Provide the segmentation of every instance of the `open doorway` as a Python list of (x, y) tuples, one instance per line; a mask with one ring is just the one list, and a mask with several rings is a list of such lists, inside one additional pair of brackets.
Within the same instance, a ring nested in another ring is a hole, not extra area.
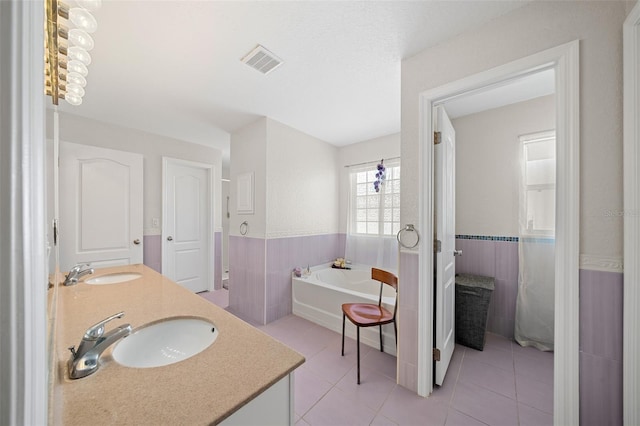
[[(421, 217), (420, 221), (426, 241), (434, 237), (433, 184), (432, 164), (434, 159), (432, 119), (435, 105), (485, 87), (512, 80), (546, 69), (553, 69), (556, 77), (556, 135), (557, 179), (556, 234), (557, 248), (555, 254), (555, 282), (563, 282), (563, 286), (555, 286), (555, 309), (554, 396), (554, 423), (576, 424), (579, 416), (578, 363), (579, 350), (577, 329), (578, 319), (578, 259), (579, 225), (578, 220), (579, 192), (579, 166), (578, 143), (579, 121), (578, 96), (578, 42), (576, 41), (522, 59), (422, 93), (421, 98), (421, 166), (422, 172)], [(434, 330), (426, 319), (434, 316), (433, 282), (434, 258), (430, 247), (424, 245), (420, 252), (420, 278), (419, 309), (420, 315), (418, 353), (418, 394), (427, 396), (432, 390), (433, 374), (431, 359), (435, 341)]]
[[(488, 314), (487, 331), (513, 340), (514, 335), (519, 263), (528, 261), (529, 257), (519, 258), (518, 243), (552, 243), (555, 237), (555, 101), (554, 70), (548, 69), (484, 91), (443, 103), (456, 132), (456, 247), (464, 253), (456, 259), (456, 272), (494, 277), (496, 281)], [(553, 281), (553, 254), (548, 263), (537, 265), (552, 272), (549, 280)], [(553, 314), (553, 298), (545, 312)], [(546, 341), (553, 339), (553, 326)]]
[[(434, 389), (434, 395), (450, 392), (458, 384), (462, 392), (473, 387), (491, 391), (503, 397), (505, 407), (519, 407), (523, 410), (535, 409), (541, 424), (551, 424), (553, 412), (553, 359), (555, 210), (555, 98), (554, 69), (548, 69), (492, 86), (438, 105), (436, 110), (450, 119), (451, 131), (441, 124), (435, 126), (441, 137), (435, 149), (436, 223), (447, 213), (439, 211), (441, 150), (453, 149), (455, 163), (448, 167), (454, 171), (455, 208), (446, 207), (455, 212), (453, 249), (449, 249), (440, 227), (436, 224), (436, 237), (442, 248), (436, 259), (451, 250), (450, 260), (455, 258), (456, 337), (458, 341), (444, 385)], [(435, 384), (442, 385), (443, 381), (436, 362)], [(436, 260), (436, 276), (442, 264)], [(442, 288), (437, 277), (436, 294)], [(507, 423), (516, 419), (501, 417)], [(436, 305), (436, 322), (440, 319)], [(454, 290), (445, 284), (443, 290)], [(445, 146), (453, 141), (453, 148)], [(440, 329), (436, 323), (436, 335)]]

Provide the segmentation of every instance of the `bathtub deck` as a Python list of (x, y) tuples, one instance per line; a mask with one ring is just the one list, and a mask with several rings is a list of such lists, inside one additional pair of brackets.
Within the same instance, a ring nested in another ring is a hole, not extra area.
[[(369, 293), (360, 293), (356, 291), (358, 285), (350, 288), (341, 288), (336, 285), (316, 279), (315, 273), (342, 271), (345, 270), (322, 267), (312, 268), (311, 277), (293, 278), (292, 287), (292, 310), (293, 314), (330, 330), (341, 334), (343, 319), (341, 307), (343, 303), (378, 303), (379, 283), (369, 281), (371, 288)], [(360, 340), (363, 345), (380, 350), (379, 327), (374, 327), (360, 328)], [(384, 352), (392, 356), (396, 355), (395, 337), (393, 324), (383, 325), (383, 336)], [(384, 286), (387, 297), (383, 295), (383, 306), (393, 313), (394, 308), (395, 292), (390, 286)], [(356, 339), (356, 327), (347, 319), (344, 333), (349, 337)], [(353, 270), (359, 273), (364, 271), (360, 266)], [(370, 275), (370, 268), (366, 268), (365, 277)]]

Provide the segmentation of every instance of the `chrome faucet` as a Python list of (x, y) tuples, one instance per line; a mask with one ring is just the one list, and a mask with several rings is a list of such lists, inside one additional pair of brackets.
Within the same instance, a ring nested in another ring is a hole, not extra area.
[(65, 278), (64, 285), (68, 286), (77, 284), (80, 278), (86, 275), (95, 273), (93, 268), (82, 269), (83, 266), (90, 266), (90, 264), (88, 263), (84, 265), (82, 264), (76, 264), (68, 273)]
[(131, 333), (132, 329), (130, 324), (126, 324), (118, 327), (105, 334), (105, 324), (110, 321), (124, 316), (124, 312), (120, 312), (101, 321), (87, 329), (77, 349), (73, 346), (68, 348), (72, 354), (68, 362), (69, 372), (70, 379), (76, 379), (81, 378), (93, 373), (98, 369), (100, 356), (105, 349), (120, 339), (127, 336)]

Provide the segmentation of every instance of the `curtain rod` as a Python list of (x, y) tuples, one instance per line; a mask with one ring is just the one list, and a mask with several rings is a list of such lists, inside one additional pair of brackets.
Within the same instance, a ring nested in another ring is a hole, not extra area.
[[(346, 168), (364, 165), (375, 164), (377, 164), (379, 160), (374, 160), (372, 161), (364, 162), (353, 164), (343, 166)], [(394, 160), (399, 159), (402, 157), (398, 156), (396, 157), (386, 158), (386, 160)]]

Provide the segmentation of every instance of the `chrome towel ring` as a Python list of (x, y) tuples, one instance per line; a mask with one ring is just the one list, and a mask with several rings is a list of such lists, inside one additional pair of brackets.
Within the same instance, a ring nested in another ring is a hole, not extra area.
[(240, 234), (244, 236), (247, 234), (248, 230), (248, 223), (249, 222), (245, 221), (241, 223), (240, 228)]
[[(400, 229), (397, 234), (397, 240), (399, 244), (403, 247), (408, 249), (412, 249), (416, 247), (419, 243), (420, 239), (420, 236), (417, 230), (415, 229), (413, 224), (407, 224), (404, 228)], [(416, 237), (415, 243), (412, 245), (408, 245), (402, 242), (402, 236), (404, 231), (415, 233)]]

